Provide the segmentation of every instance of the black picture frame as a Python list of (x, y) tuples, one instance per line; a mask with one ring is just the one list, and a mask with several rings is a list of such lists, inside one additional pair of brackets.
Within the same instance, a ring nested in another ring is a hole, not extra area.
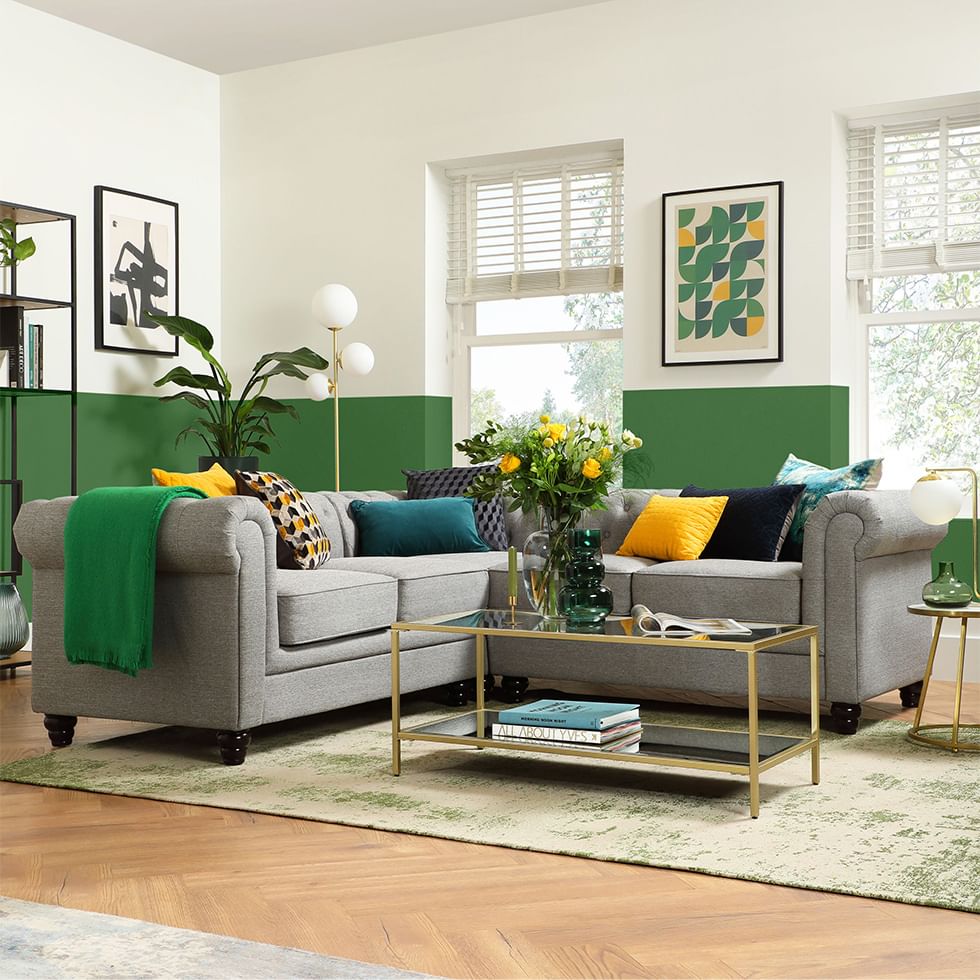
[[(774, 180), (664, 193), (662, 197), (661, 224), (662, 261), (661, 344), (661, 365), (665, 367), (771, 363), (783, 362), (784, 356), (783, 315), (784, 186), (783, 180)], [(768, 254), (775, 258), (776, 268), (773, 273), (771, 260), (765, 271), (766, 289), (775, 284), (775, 300), (769, 305), (768, 321), (775, 312), (775, 324), (767, 323), (767, 343), (762, 356), (747, 349), (744, 356), (728, 356), (728, 351), (717, 357), (680, 356), (674, 343), (679, 301), (675, 298), (674, 287), (678, 284), (673, 270), (677, 244), (668, 227), (668, 217), (680, 203), (676, 199), (686, 199), (685, 203), (695, 206), (709, 203), (708, 198), (733, 193), (743, 199), (749, 191), (758, 191), (776, 202), (776, 240)]]
[[(152, 232), (152, 225), (162, 226), (166, 233), (166, 266), (154, 254), (154, 265), (161, 269), (165, 286), (166, 306), (163, 313), (179, 315), (179, 207), (177, 202), (105, 185), (97, 185), (94, 189), (94, 306), (95, 349), (99, 350), (164, 357), (176, 357), (179, 351), (179, 340), (156, 325), (148, 326), (145, 321), (143, 291), (134, 277), (123, 289), (110, 290), (110, 282), (120, 283), (107, 270), (107, 250), (116, 251), (118, 239), (125, 239), (111, 268), (118, 270), (126, 247), (137, 262), (143, 262), (147, 251), (152, 250), (151, 235), (160, 238), (160, 228)], [(140, 250), (117, 225), (124, 221), (131, 227), (143, 223), (144, 250)], [(133, 316), (137, 293), (139, 293), (139, 316), (145, 322), (138, 324)], [(120, 303), (125, 304), (127, 320), (120, 323)], [(146, 331), (146, 346), (136, 343), (142, 330)], [(113, 215), (112, 206), (126, 215)], [(151, 274), (158, 283), (162, 276)], [(154, 303), (152, 296), (146, 303)]]

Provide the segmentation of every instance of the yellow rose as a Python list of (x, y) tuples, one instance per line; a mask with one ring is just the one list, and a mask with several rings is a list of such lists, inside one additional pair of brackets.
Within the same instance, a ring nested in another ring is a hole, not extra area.
[(505, 453), (499, 464), (500, 471), (506, 474), (511, 473), (520, 468), (521, 464), (520, 458), (511, 453)]
[(612, 451), (608, 446), (604, 446), (600, 451), (600, 459), (604, 461), (608, 461), (612, 456)]
[(546, 424), (550, 422), (550, 416), (546, 414), (542, 414), (539, 418), (539, 420), (542, 424)]
[(567, 434), (567, 426), (562, 423), (549, 423), (547, 426), (548, 434), (550, 438), (557, 442), (565, 439)]
[(590, 457), (583, 463), (581, 471), (584, 476), (590, 479), (595, 479), (601, 474), (602, 470), (601, 464), (595, 459)]

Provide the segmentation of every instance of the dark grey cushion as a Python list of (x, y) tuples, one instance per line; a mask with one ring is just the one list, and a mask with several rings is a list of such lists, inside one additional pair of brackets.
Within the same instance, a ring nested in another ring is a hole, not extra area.
[[(478, 475), (496, 470), (495, 464), (477, 466), (455, 467), (423, 471), (415, 470), (402, 470), (406, 477), (408, 499), (427, 499), (464, 496), (467, 488)], [(490, 501), (475, 500), (475, 519), (478, 533), (493, 551), (506, 550), (509, 544), (506, 529), (502, 499), (498, 496)]]

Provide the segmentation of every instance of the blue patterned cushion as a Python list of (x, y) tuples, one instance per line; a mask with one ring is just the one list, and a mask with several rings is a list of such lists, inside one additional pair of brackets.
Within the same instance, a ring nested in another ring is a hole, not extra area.
[(791, 453), (782, 466), (774, 481), (774, 485), (804, 484), (805, 488), (780, 557), (784, 560), (802, 561), (802, 555), (804, 526), (809, 516), (824, 497), (833, 492), (852, 489), (875, 489), (880, 481), (882, 458), (868, 459), (836, 469), (829, 469), (809, 461), (800, 459)]

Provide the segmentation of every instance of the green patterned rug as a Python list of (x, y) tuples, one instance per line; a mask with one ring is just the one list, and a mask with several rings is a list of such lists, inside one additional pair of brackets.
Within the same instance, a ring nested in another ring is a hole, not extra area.
[[(979, 759), (913, 745), (905, 739), (905, 723), (871, 721), (854, 736), (825, 735), (822, 742), (822, 783), (810, 785), (808, 756), (801, 756), (763, 774), (761, 816), (749, 819), (747, 779), (681, 770), (406, 743), (401, 777), (390, 776), (390, 723), (384, 706), (376, 704), (259, 729), (243, 767), (221, 767), (210, 732), (167, 727), (55, 751), (0, 766), (2, 780), (236, 809), (598, 859), (633, 863), (975, 912), (980, 911), (980, 808), (978, 804)], [(736, 728), (740, 715), (723, 711), (680, 714), (672, 710), (645, 711), (646, 721)], [(772, 715), (763, 724), (763, 730), (798, 734), (804, 726), (801, 717)], [(447, 713), (416, 705), (406, 723), (418, 724)]]

